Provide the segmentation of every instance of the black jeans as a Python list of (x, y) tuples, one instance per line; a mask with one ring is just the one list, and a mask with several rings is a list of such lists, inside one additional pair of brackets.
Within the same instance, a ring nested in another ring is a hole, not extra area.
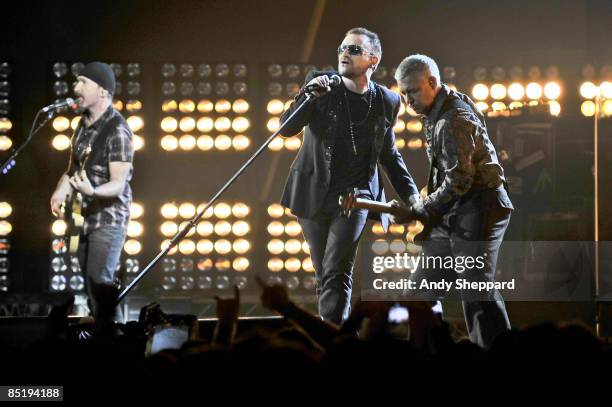
[[(320, 316), (324, 319), (339, 325), (348, 318), (350, 311), (350, 304), (352, 289), (352, 272), (359, 241), (365, 228), (367, 221), (368, 210), (362, 209), (356, 209), (352, 211), (349, 217), (342, 216), (338, 202), (338, 196), (334, 194), (328, 194), (324, 204), (318, 214), (311, 218), (298, 218), (305, 238), (309, 245), (311, 256), (316, 273), (317, 283), (316, 291)], [(371, 193), (367, 190), (360, 190), (360, 196), (371, 199)]]
[[(511, 216), (511, 210), (498, 205), (494, 193), (481, 194), (463, 204), (455, 211), (445, 216), (443, 223), (433, 228), (429, 240), (423, 243), (423, 255), (428, 256), (462, 258), (484, 256), (483, 268), (473, 267), (469, 269), (458, 271), (456, 262), (454, 268), (439, 268), (427, 269), (419, 268), (410, 278), (418, 284), (424, 279), (431, 281), (464, 279), (470, 282), (493, 282), (495, 278), (496, 266), (500, 247)], [(496, 336), (510, 328), (510, 324), (503, 298), (498, 290), (494, 290), (482, 292), (473, 290), (461, 290), (459, 294), (462, 302), (467, 329), (471, 340), (475, 343), (486, 348), (490, 346)], [(443, 299), (447, 293), (443, 290), (423, 292), (422, 298), (429, 300)]]

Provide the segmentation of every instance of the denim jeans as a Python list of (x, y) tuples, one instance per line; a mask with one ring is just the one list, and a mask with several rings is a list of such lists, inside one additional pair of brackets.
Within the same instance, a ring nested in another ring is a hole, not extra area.
[[(328, 194), (324, 204), (318, 214), (311, 218), (298, 218), (305, 238), (309, 245), (313, 265), (315, 269), (317, 282), (316, 292), (318, 299), (319, 314), (324, 320), (328, 320), (338, 325), (348, 318), (350, 311), (350, 304), (352, 289), (352, 272), (359, 241), (365, 228), (367, 221), (368, 210), (362, 209), (354, 209), (348, 218), (341, 215), (337, 194)], [(362, 190), (359, 195), (371, 199), (370, 191)]]
[[(107, 289), (114, 285), (121, 254), (126, 235), (125, 228), (118, 226), (104, 226), (90, 232), (86, 235), (82, 236), (77, 255), (83, 272), (91, 310), (95, 318), (99, 313), (100, 304), (106, 302), (113, 301), (112, 297), (106, 298), (111, 292)], [(122, 313), (118, 306), (115, 311), (115, 320), (122, 321)]]

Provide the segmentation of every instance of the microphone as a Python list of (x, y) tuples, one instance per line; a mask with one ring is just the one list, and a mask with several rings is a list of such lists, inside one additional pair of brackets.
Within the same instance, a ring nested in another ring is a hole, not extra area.
[(55, 103), (44, 107), (42, 110), (43, 113), (47, 113), (51, 110), (56, 110), (67, 106), (74, 110), (75, 109), (77, 108), (77, 104), (75, 103), (74, 99), (70, 98), (66, 98), (66, 99)]
[[(335, 87), (339, 85), (342, 81), (341, 77), (340, 76), (336, 74), (331, 74), (333, 75), (327, 75), (329, 79), (329, 86), (331, 87)], [(317, 84), (312, 84), (305, 87), (305, 90), (310, 91), (316, 90), (322, 88), (322, 87)]]

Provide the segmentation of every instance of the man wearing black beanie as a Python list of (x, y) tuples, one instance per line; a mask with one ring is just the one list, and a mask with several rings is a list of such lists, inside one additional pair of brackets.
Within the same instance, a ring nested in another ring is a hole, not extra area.
[[(115, 88), (115, 78), (111, 66), (100, 62), (92, 62), (84, 67), (78, 76), (74, 91), (82, 117), (71, 139), (71, 153), (68, 169), (61, 177), (51, 199), (51, 211), (59, 217), (61, 204), (78, 191), (84, 196), (83, 213), (85, 221), (77, 256), (86, 280), (88, 294), (93, 313), (97, 320), (108, 314), (108, 310), (101, 309), (100, 304), (114, 304), (114, 298), (106, 298), (115, 294), (113, 287), (129, 220), (132, 194), (129, 182), (132, 176), (133, 147), (131, 131), (124, 118), (113, 107), (112, 101)], [(115, 319), (122, 319), (118, 308), (115, 314)]]

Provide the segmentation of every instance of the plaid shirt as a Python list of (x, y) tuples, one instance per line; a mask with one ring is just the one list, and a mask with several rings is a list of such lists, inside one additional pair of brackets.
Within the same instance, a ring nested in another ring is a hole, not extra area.
[[(132, 141), (132, 133), (124, 118), (111, 105), (99, 119), (88, 127), (85, 127), (84, 120), (81, 120), (71, 139), (71, 154), (67, 174), (72, 175), (78, 167), (88, 146), (99, 146), (102, 140), (97, 141), (99, 136), (107, 140), (104, 143), (104, 150), (97, 162), (87, 161), (86, 169), (87, 175), (93, 187), (97, 187), (110, 181), (110, 172), (109, 163), (114, 162), (133, 162), (134, 151)], [(85, 216), (84, 235), (103, 226), (114, 226), (127, 227), (129, 220), (132, 194), (129, 182), (132, 177), (133, 170), (131, 169), (124, 188), (120, 195), (114, 198), (98, 198), (84, 197), (83, 211)], [(117, 119), (119, 125), (111, 127), (105, 126), (112, 119)], [(90, 157), (94, 156), (93, 149)]]

